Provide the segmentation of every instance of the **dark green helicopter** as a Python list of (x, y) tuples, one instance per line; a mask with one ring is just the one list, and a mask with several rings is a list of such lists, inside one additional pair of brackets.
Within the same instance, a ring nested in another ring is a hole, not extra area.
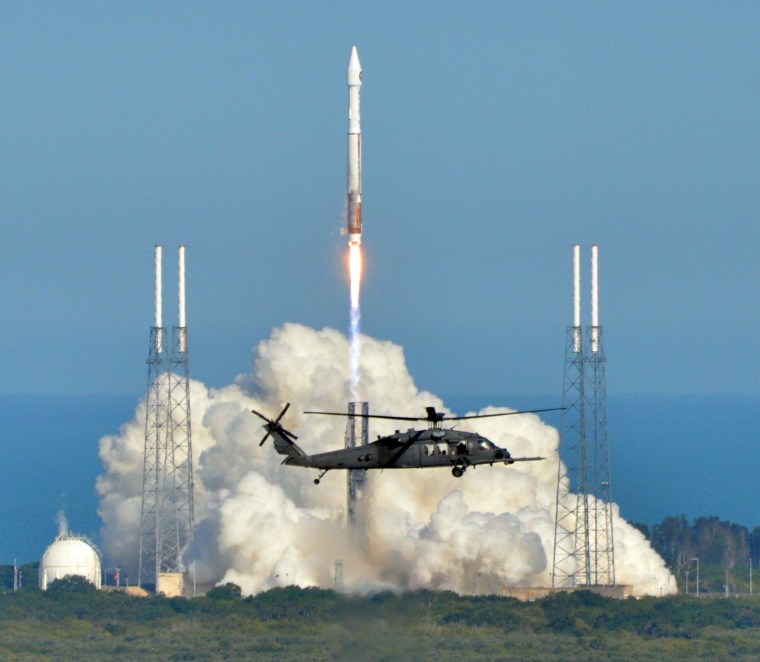
[(404, 432), (398, 431), (391, 435), (381, 437), (366, 445), (307, 455), (295, 442), (297, 436), (284, 428), (280, 423), (291, 403), (287, 403), (276, 419), (272, 420), (256, 410), (251, 412), (265, 421), (266, 434), (259, 445), (263, 445), (271, 435), (277, 452), (286, 456), (282, 464), (313, 468), (322, 471), (313, 483), (319, 484), (322, 477), (330, 470), (357, 469), (393, 469), (443, 467), (451, 467), (452, 474), (459, 479), (470, 466), (500, 462), (508, 465), (517, 462), (543, 460), (543, 457), (526, 457), (514, 458), (506, 449), (497, 447), (493, 442), (477, 433), (442, 427), (444, 420), (452, 421), (554, 411), (560, 408), (543, 409), (453, 417), (437, 412), (434, 407), (426, 407), (427, 416), (417, 417), (308, 411), (303, 413), (337, 416), (412, 421), (427, 421), (428, 427), (422, 430), (410, 429)]

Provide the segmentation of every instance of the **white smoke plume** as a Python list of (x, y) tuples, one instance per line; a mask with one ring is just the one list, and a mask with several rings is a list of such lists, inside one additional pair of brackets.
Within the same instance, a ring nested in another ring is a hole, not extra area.
[[(195, 538), (185, 561), (194, 563), (198, 584), (235, 582), (247, 595), (283, 585), (334, 587), (335, 560), (343, 563), (343, 586), (348, 590), (367, 592), (380, 589), (447, 589), (463, 593), (498, 593), (504, 586), (551, 586), (558, 452), (558, 432), (532, 414), (461, 422), (461, 429), (474, 429), (517, 456), (544, 456), (546, 461), (470, 468), (459, 480), (444, 468), (371, 471), (360, 517), (365, 526), (358, 535), (345, 530), (346, 473), (330, 471), (318, 487), (312, 483), (317, 471), (282, 465), (270, 442), (259, 448), (264, 431), (252, 408), (276, 417), (286, 401), (294, 404), (282, 421), (308, 454), (343, 447), (346, 419), (302, 414), (305, 409), (343, 411), (351, 397), (347, 337), (332, 329), (317, 330), (287, 323), (258, 345), (252, 373), (221, 389), (208, 389), (198, 381), (191, 381), (192, 435), (195, 475)], [(123, 425), (118, 434), (100, 440), (100, 457), (106, 471), (97, 481), (103, 527), (101, 538), (106, 558), (136, 575), (142, 483), (145, 407), (141, 402), (133, 420)], [(362, 393), (375, 414), (418, 415), (429, 405), (448, 412), (442, 401), (430, 393), (418, 391), (406, 366), (401, 346), (362, 335)], [(673, 593), (675, 580), (640, 532), (623, 520), (613, 507), (617, 584), (632, 584), (636, 594)], [(371, 420), (371, 438), (394, 431), (394, 422)], [(484, 414), (509, 410), (489, 406)]]
[(56, 521), (58, 528), (58, 535), (63, 536), (69, 532), (69, 526), (67, 517), (64, 509), (60, 509), (56, 516)]

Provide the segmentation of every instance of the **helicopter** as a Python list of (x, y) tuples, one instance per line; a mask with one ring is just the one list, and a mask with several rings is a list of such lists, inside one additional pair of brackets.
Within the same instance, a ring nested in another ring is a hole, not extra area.
[(427, 429), (409, 429), (404, 432), (398, 430), (392, 435), (378, 436), (377, 440), (365, 445), (308, 455), (294, 441), (299, 437), (284, 428), (280, 423), (291, 404), (287, 403), (275, 420), (253, 409), (253, 414), (264, 420), (266, 433), (259, 446), (263, 445), (271, 435), (277, 453), (286, 456), (282, 464), (319, 469), (321, 473), (313, 482), (318, 485), (322, 477), (330, 470), (393, 469), (440, 467), (450, 467), (454, 477), (460, 478), (470, 466), (500, 462), (510, 465), (516, 462), (537, 461), (546, 459), (542, 457), (512, 457), (507, 449), (497, 447), (493, 442), (479, 434), (443, 427), (444, 422), (561, 410), (557, 408), (450, 417), (431, 406), (425, 408), (426, 416), (420, 417), (309, 411), (303, 413), (309, 414), (408, 421), (428, 421)]

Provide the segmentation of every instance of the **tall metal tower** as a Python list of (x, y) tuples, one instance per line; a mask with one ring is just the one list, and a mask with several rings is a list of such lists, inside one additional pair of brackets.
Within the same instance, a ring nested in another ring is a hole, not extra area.
[(615, 585), (614, 541), (611, 508), (611, 483), (607, 420), (605, 365), (606, 359), (603, 349), (602, 330), (599, 320), (598, 275), (598, 246), (594, 244), (591, 248), (592, 301), (591, 312), (592, 321), (588, 333), (587, 377), (590, 382), (588, 397), (590, 429), (589, 436), (593, 448), (592, 461), (591, 490), (595, 498), (591, 502), (590, 523), (591, 527), (590, 551), (591, 583), (595, 585)]
[[(367, 402), (350, 402), (348, 406), (348, 418), (346, 430), (345, 448), (352, 448), (368, 444), (368, 419), (369, 407)], [(362, 498), (366, 486), (367, 474), (364, 469), (348, 469), (347, 474), (347, 518), (349, 525), (354, 525), (356, 521), (357, 502)]]
[(156, 245), (156, 321), (151, 330), (151, 341), (148, 359), (148, 382), (142, 503), (140, 540), (139, 585), (153, 585), (158, 592), (174, 595), (183, 593), (183, 571), (182, 554), (192, 538), (194, 520), (193, 493), (192, 446), (191, 442), (187, 334), (185, 319), (185, 247), (179, 247), (179, 325), (173, 328), (171, 352), (165, 348), (166, 334), (161, 322), (162, 309), (161, 272), (162, 248)]
[(552, 581), (552, 588), (574, 588), (580, 586), (609, 586), (615, 584), (614, 551), (611, 510), (611, 490), (606, 410), (605, 358), (602, 347), (602, 335), (598, 309), (598, 246), (592, 246), (592, 323), (584, 335), (580, 319), (580, 246), (574, 245), (574, 325), (567, 329), (563, 399), (564, 409), (560, 429), (564, 464), (559, 463), (556, 505), (555, 536)]
[(573, 271), (574, 317), (573, 326), (567, 327), (566, 332), (563, 395), (563, 408), (560, 429), (560, 447), (563, 451), (563, 462), (559, 461), (556, 500), (555, 533), (552, 578), (552, 588), (573, 588), (578, 584), (587, 584), (590, 575), (586, 420), (585, 379), (585, 366), (580, 309), (580, 245), (573, 245)]
[(161, 519), (162, 511), (160, 507), (161, 490), (166, 443), (165, 413), (167, 409), (168, 386), (167, 355), (165, 344), (165, 329), (162, 324), (162, 246), (155, 247), (155, 322), (150, 331), (150, 343), (147, 361), (148, 365), (148, 380), (146, 398), (145, 441), (138, 580), (139, 585), (156, 585), (160, 542), (167, 525)]

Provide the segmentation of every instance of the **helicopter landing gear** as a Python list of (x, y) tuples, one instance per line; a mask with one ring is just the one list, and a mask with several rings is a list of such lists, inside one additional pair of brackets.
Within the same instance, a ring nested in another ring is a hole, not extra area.
[(314, 484), (319, 486), (321, 478), (326, 474), (329, 469), (325, 469), (323, 470), (322, 470), (318, 477), (314, 480)]
[(454, 466), (452, 469), (452, 474), (454, 477), (461, 478), (465, 471), (465, 468), (460, 466)]

